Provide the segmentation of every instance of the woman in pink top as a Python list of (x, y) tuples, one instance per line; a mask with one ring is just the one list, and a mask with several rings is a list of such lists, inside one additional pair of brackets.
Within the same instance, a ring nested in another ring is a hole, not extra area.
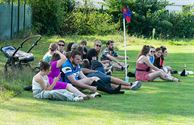
[[(50, 63), (51, 65), (51, 70), (49, 74), (48, 75), (49, 79), (49, 83), (52, 84), (55, 77), (59, 75), (60, 73), (60, 68), (62, 65), (66, 60), (65, 54), (64, 56), (60, 51), (57, 50), (53, 55)], [(79, 91), (79, 90), (70, 84), (64, 82), (58, 81), (57, 80), (55, 87), (54, 85), (54, 89), (66, 89), (71, 92), (86, 99), (93, 98), (90, 96), (88, 96)]]
[(152, 81), (157, 78), (159, 77), (160, 78), (164, 80), (179, 82), (180, 80), (174, 77), (169, 75), (160, 69), (156, 67), (152, 64), (150, 63), (148, 55), (149, 55), (150, 51), (150, 46), (146, 45), (144, 45), (139, 56), (138, 57), (136, 64), (136, 80), (143, 81)]

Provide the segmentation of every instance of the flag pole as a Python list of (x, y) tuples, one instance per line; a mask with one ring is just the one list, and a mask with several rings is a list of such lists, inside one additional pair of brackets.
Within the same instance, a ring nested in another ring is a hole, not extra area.
[(126, 33), (125, 22), (125, 18), (123, 18), (123, 23), (124, 37), (124, 46), (125, 60), (125, 81), (128, 82), (129, 82), (129, 77), (128, 79), (127, 72), (128, 72), (127, 69), (127, 52), (126, 48), (127, 50), (126, 45)]

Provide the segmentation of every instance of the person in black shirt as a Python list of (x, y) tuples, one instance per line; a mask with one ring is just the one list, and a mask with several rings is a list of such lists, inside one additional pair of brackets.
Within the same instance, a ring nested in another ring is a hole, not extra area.
[(82, 58), (85, 59), (87, 58), (87, 53), (88, 51), (86, 45), (87, 47), (87, 41), (85, 40), (83, 40), (81, 41), (79, 46), (83, 49)]
[[(108, 63), (114, 66), (112, 67), (120, 70), (124, 70), (125, 65), (124, 63), (119, 61), (120, 60), (124, 60), (125, 58), (125, 56), (121, 56), (117, 54), (117, 53), (114, 49), (114, 41), (110, 40), (107, 42), (107, 49), (106, 47), (102, 53), (102, 55), (101, 60), (104, 61), (109, 61)], [(126, 57), (127, 59), (129, 58), (127, 57)]]

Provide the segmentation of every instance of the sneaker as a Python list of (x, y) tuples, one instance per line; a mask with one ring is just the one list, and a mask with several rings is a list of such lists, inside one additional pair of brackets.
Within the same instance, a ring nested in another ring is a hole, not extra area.
[(178, 74), (178, 71), (174, 70), (170, 72), (172, 73), (170, 74)]
[(112, 71), (110, 70), (106, 72), (106, 75), (110, 75), (111, 76), (112, 75)]
[(172, 81), (177, 82), (181, 82), (180, 79), (176, 78), (173, 78)]
[(136, 81), (134, 82), (133, 82), (131, 86), (131, 90), (136, 90), (140, 88), (141, 86), (141, 82), (140, 81)]
[(73, 101), (78, 102), (85, 100), (84, 99), (84, 98), (80, 96), (77, 96), (73, 98)]
[(90, 95), (90, 96), (94, 98), (97, 97), (101, 97), (100, 93), (96, 92)]
[(124, 94), (126, 92), (124, 91), (119, 91), (119, 92), (115, 94)]
[(92, 96), (91, 98), (88, 94), (87, 96), (83, 97), (83, 100), (88, 100), (92, 98)]
[(128, 77), (135, 77), (135, 73), (129, 72), (127, 74)]

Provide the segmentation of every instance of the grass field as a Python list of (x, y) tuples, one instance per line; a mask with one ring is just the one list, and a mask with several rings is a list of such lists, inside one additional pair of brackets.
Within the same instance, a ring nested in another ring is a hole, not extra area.
[[(0, 68), (1, 72), (0, 79), (1, 77), (0, 86), (0, 125), (74, 125), (137, 125), (190, 125), (194, 124), (194, 75), (192, 75), (185, 77), (176, 76), (181, 79), (181, 83), (165, 82), (157, 79), (155, 82), (144, 83), (141, 89), (137, 91), (128, 91), (123, 95), (113, 95), (103, 94), (101, 98), (78, 103), (72, 102), (53, 101), (47, 100), (38, 100), (33, 98), (31, 92), (24, 92), (21, 88), (25, 85), (30, 84), (32, 74), (24, 72), (20, 74), (19, 72), (14, 76), (10, 76), (8, 80), (3, 77), (3, 65), (6, 60), (1, 53), (0, 56)], [(139, 52), (144, 44), (150, 44), (157, 47), (157, 46), (164, 45), (169, 48), (169, 55), (166, 60), (165, 64), (171, 66), (177, 70), (181, 71), (186, 63), (187, 69), (194, 71), (194, 40), (154, 40), (131, 37), (128, 40), (128, 54), (130, 58), (129, 62), (130, 66), (129, 70), (134, 72), (135, 66), (135, 61)], [(58, 39), (64, 39), (68, 42), (74, 41), (77, 42), (83, 39), (89, 40), (89, 46), (92, 46), (95, 39), (99, 39), (105, 42), (106, 40), (111, 39), (117, 41), (116, 46), (119, 50), (119, 54), (123, 54), (122, 41), (122, 36), (116, 35), (110, 35), (108, 36), (68, 36), (61, 38), (57, 36), (43, 37), (38, 46), (32, 51), (36, 59), (32, 64), (36, 65), (46, 51), (50, 42), (54, 42)], [(0, 44), (2, 46), (9, 44), (17, 46), (19, 40), (16, 41), (2, 42)], [(124, 72), (114, 72), (114, 76), (124, 78)], [(13, 97), (16, 93), (18, 90), (20, 94), (17, 96)], [(130, 78), (130, 81), (134, 81), (134, 78)]]

